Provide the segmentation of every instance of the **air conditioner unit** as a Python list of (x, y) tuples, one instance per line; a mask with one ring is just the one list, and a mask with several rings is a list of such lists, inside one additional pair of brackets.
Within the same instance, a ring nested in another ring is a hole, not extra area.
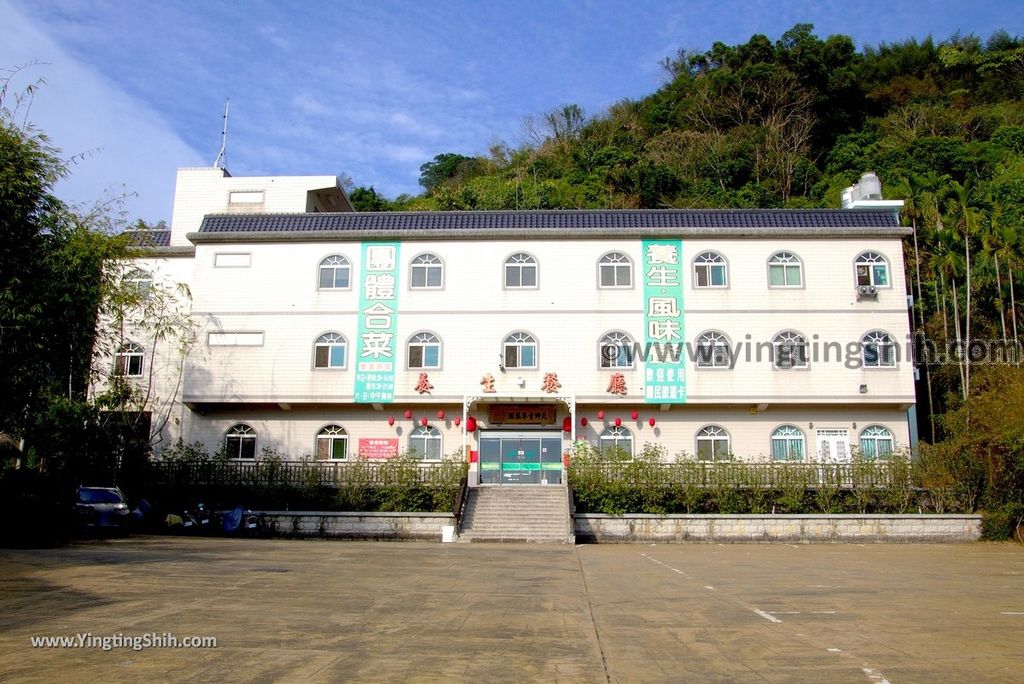
[(873, 296), (877, 295), (877, 290), (876, 286), (868, 285), (862, 285), (858, 287), (858, 294), (862, 296)]

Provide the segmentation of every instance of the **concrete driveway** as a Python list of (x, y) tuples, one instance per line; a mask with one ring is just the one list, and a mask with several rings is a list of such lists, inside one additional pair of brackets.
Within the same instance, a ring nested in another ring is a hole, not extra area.
[[(923, 545), (656, 545), (560, 546), (142, 538), (87, 542), (56, 550), (0, 550), (0, 680), (25, 681), (451, 681), (611, 681), (1004, 682), (1024, 679), (1024, 548), (1007, 544)], [(115, 647), (113, 634), (144, 642), (215, 636), (217, 648)], [(92, 643), (92, 647), (33, 647), (32, 638), (51, 636)]]

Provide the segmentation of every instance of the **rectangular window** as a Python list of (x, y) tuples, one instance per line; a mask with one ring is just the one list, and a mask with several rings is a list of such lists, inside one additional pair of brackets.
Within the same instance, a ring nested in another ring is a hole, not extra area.
[(208, 336), (208, 345), (212, 347), (215, 346), (263, 346), (263, 332), (211, 332)]
[(345, 367), (345, 355), (346, 347), (339, 345), (330, 347), (330, 363), (331, 367)]
[(232, 204), (260, 204), (264, 202), (264, 191), (233, 191), (229, 193), (229, 202)]
[(214, 266), (220, 268), (246, 268), (251, 266), (251, 254), (247, 253), (215, 253)]
[(887, 273), (887, 266), (884, 264), (878, 264), (873, 266), (874, 283), (873, 284), (877, 286), (888, 286)]

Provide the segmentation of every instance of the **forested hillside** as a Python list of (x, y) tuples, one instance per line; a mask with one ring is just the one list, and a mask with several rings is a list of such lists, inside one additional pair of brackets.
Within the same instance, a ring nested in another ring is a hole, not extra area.
[[(923, 364), (919, 393), (923, 438), (1005, 467), (1024, 442), (1024, 411), (1015, 409), (1024, 387), (1015, 355), (1024, 318), (1018, 300), (1024, 257), (1024, 40), (1001, 31), (985, 41), (973, 36), (907, 41), (859, 50), (848, 36), (817, 37), (810, 25), (799, 24), (775, 40), (758, 34), (742, 45), (715, 44), (706, 52), (683, 51), (664, 60), (665, 86), (641, 100), (623, 100), (592, 117), (571, 103), (523, 120), (528, 143), (516, 149), (497, 144), (485, 157), (443, 152), (421, 166), (424, 194), (389, 200), (364, 187), (351, 192), (359, 210), (449, 210), (565, 208), (840, 207), (840, 191), (867, 170), (878, 173), (887, 199), (905, 198), (904, 219), (916, 232), (906, 243), (907, 269), (915, 301), (914, 332), (942, 348), (971, 348), (972, 355), (954, 353), (941, 363)], [(971, 406), (988, 406), (983, 416)]]

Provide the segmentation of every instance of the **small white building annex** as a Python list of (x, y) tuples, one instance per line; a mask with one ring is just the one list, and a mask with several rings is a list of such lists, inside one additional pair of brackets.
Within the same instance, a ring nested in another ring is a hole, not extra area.
[[(355, 213), (333, 176), (236, 178), (216, 167), (179, 170), (171, 229), (133, 235), (144, 248), (134, 266), (151, 278), (188, 284), (199, 337), (180, 377), (156, 376), (178, 400), (162, 444), (180, 438), (250, 460), (266, 445), (297, 459), (385, 458), (411, 449), (428, 461), (454, 454), (471, 459), (471, 483), (561, 483), (563, 454), (576, 439), (638, 452), (647, 441), (702, 460), (849, 460), (854, 452), (878, 458), (910, 442), (908, 411), (915, 403), (902, 241), (897, 202), (883, 202), (869, 181), (844, 196), (844, 210), (629, 210)], [(110, 360), (113, 372), (142, 376), (146, 364), (176, 365), (148, 357), (141, 343)]]

